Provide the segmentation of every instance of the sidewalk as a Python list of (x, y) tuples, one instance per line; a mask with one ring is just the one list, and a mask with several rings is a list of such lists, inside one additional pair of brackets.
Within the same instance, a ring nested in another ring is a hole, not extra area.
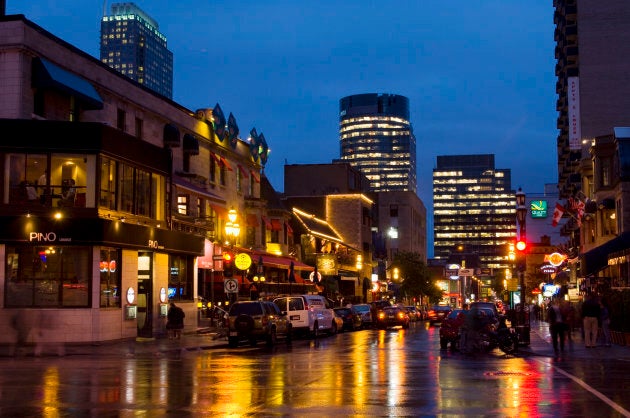
[[(593, 348), (586, 349), (580, 330), (574, 330), (572, 333), (572, 341), (565, 341), (565, 352), (563, 357), (570, 358), (598, 358), (602, 357), (625, 358), (630, 358), (630, 347), (617, 345), (605, 346), (600, 344)], [(547, 322), (535, 320), (531, 322), (530, 341), (530, 345), (518, 347), (520, 353), (534, 356), (551, 357), (555, 357), (548, 324)]]

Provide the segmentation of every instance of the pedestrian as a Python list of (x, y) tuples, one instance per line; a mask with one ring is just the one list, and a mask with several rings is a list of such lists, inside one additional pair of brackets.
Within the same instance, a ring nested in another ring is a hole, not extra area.
[(556, 298), (548, 309), (548, 320), (554, 351), (557, 357), (559, 351), (564, 353), (564, 344), (566, 323), (563, 317), (559, 301)]
[(610, 348), (611, 344), (610, 323), (610, 317), (607, 300), (602, 299), (600, 306), (601, 310), (600, 317), (601, 326), (604, 339), (604, 345)]
[(170, 307), (167, 314), (167, 322), (166, 327), (169, 334), (169, 339), (181, 339), (181, 334), (184, 327), (184, 322), (185, 314), (181, 308), (177, 306), (174, 302), (170, 302)]
[(586, 299), (582, 305), (582, 313), (585, 347), (590, 348), (595, 347), (598, 333), (598, 323), (601, 313), (601, 308), (594, 294), (591, 293), (587, 295)]

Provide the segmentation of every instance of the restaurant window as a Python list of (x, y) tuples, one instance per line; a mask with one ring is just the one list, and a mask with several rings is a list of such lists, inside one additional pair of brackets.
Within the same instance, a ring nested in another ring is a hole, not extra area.
[(101, 157), (100, 172), (100, 189), (99, 206), (112, 210), (116, 210), (116, 192), (115, 188), (116, 184), (116, 162), (108, 157)]
[(90, 307), (91, 281), (91, 270), (92, 262), (89, 248), (76, 246), (50, 246), (43, 245), (39, 246), (6, 246), (5, 297), (5, 307), (36, 307), (53, 308)]
[(120, 293), (121, 285), (120, 266), (121, 254), (120, 250), (104, 248), (100, 252), (100, 261), (99, 265), (100, 275), (100, 307), (104, 308), (115, 307), (121, 307), (121, 302)]
[(168, 292), (169, 300), (181, 301), (184, 300), (188, 301), (193, 299), (193, 287), (192, 272), (192, 258), (186, 256), (170, 255), (169, 258), (169, 277)]
[(178, 195), (177, 198), (177, 213), (181, 215), (187, 215), (188, 213), (188, 195)]
[(137, 168), (122, 163), (118, 163), (118, 177), (117, 182), (118, 186), (117, 193), (119, 200), (118, 210), (152, 218), (160, 220), (164, 218), (165, 177)]

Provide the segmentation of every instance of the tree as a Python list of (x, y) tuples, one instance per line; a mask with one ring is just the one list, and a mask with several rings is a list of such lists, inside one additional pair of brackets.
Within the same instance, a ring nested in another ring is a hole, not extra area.
[(429, 270), (424, 262), (417, 253), (407, 252), (398, 252), (394, 257), (392, 261), (392, 268), (397, 268), (399, 272), (399, 276), (402, 281), (401, 286), (401, 290), (403, 294), (409, 297), (414, 297), (419, 296), (428, 297), (431, 303), (436, 303), (442, 299), (442, 292), (431, 280), (431, 275)]

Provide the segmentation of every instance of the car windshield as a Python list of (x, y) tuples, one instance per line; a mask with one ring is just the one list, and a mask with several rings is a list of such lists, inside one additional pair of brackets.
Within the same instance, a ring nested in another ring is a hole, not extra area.
[(247, 315), (262, 315), (262, 309), (260, 303), (238, 303), (231, 306), (230, 313), (231, 316), (244, 314)]
[(366, 305), (356, 305), (355, 304), (354, 309), (360, 312), (368, 312), (370, 311), (370, 307)]
[(456, 309), (458, 310), (453, 310), (448, 316), (448, 318), (452, 319), (456, 319), (458, 314), (464, 312), (464, 310), (460, 309)]

